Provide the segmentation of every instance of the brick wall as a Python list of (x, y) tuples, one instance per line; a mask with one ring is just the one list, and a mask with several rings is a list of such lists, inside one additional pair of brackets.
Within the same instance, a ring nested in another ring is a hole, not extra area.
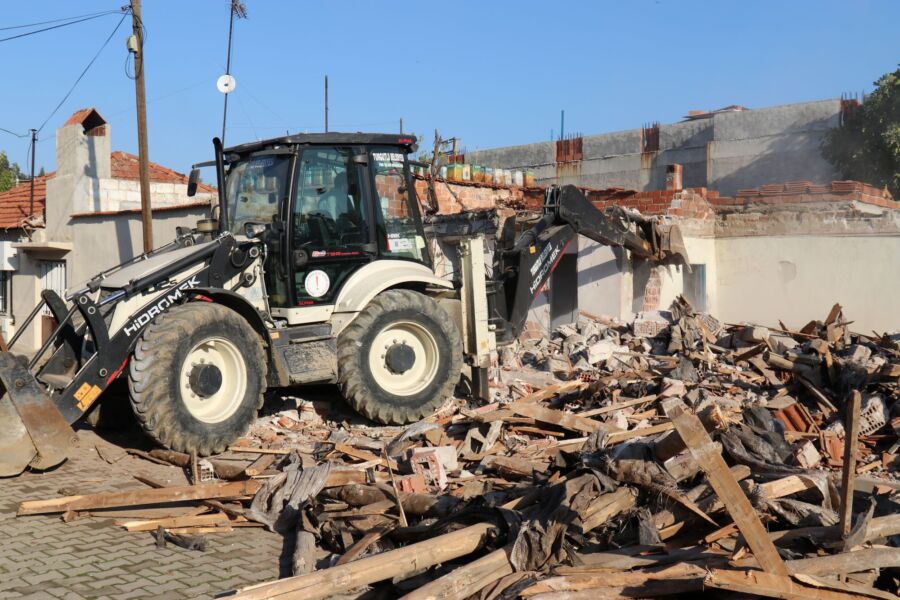
[(714, 214), (713, 202), (718, 198), (718, 194), (702, 188), (692, 188), (683, 190), (664, 190), (648, 192), (634, 192), (628, 195), (618, 192), (611, 197), (607, 198), (598, 197), (597, 193), (587, 195), (600, 210), (604, 209), (610, 206), (617, 205), (626, 208), (638, 210), (641, 214), (650, 216), (657, 215), (663, 215), (702, 219), (711, 218)]
[[(442, 179), (436, 179), (435, 186), (438, 206), (436, 211), (441, 214), (452, 214), (467, 211), (477, 211), (503, 207), (517, 209), (539, 210), (543, 202), (544, 188), (536, 187), (500, 186), (487, 184), (464, 182), (448, 182)], [(423, 176), (416, 176), (414, 180), (416, 193), (420, 205), (425, 206), (430, 202), (430, 194), (428, 188), (428, 182)]]
[(640, 311), (651, 311), (660, 309), (660, 303), (662, 283), (660, 272), (660, 267), (655, 267), (650, 270), (650, 274), (643, 292), (643, 303)]
[(900, 209), (900, 202), (894, 200), (888, 192), (858, 181), (834, 181), (829, 184), (819, 185), (804, 181), (765, 185), (755, 188), (738, 190), (735, 198), (717, 198), (714, 203), (716, 206), (727, 207), (761, 205), (806, 204), (828, 202), (859, 202), (885, 208)]

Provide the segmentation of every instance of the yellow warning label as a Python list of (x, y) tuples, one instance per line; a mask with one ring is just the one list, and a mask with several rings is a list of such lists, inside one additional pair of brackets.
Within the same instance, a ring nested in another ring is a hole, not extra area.
[(90, 384), (84, 382), (76, 392), (75, 391), (74, 397), (80, 402), (88, 392), (91, 388)]
[(81, 411), (85, 411), (101, 393), (103, 391), (96, 385), (91, 386), (85, 382), (74, 395), (78, 401), (77, 406)]

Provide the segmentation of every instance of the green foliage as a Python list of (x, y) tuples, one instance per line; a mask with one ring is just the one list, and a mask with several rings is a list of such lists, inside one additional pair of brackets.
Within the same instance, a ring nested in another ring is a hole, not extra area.
[(862, 181), (879, 187), (887, 187), (895, 199), (900, 198), (900, 68), (881, 77), (875, 84), (876, 90), (867, 97), (855, 115), (841, 127), (830, 131), (823, 145), (823, 154), (842, 174), (845, 178)]
[(10, 189), (16, 185), (17, 178), (20, 181), (26, 178), (16, 163), (10, 163), (5, 151), (0, 151), (0, 192)]

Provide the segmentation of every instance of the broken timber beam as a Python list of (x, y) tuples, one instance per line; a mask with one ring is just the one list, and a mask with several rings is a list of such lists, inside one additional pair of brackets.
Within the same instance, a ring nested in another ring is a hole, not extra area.
[(712, 569), (704, 580), (704, 586), (714, 588), (749, 594), (789, 600), (858, 600), (864, 596), (806, 586), (794, 581), (789, 577), (758, 571), (736, 571), (720, 569)]
[(840, 517), (839, 525), (842, 539), (846, 539), (850, 534), (852, 523), (852, 517), (854, 482), (856, 471), (856, 461), (857, 443), (860, 426), (861, 393), (854, 389), (846, 406), (845, 429), (845, 441), (842, 470)]
[(470, 554), (479, 548), (494, 525), (490, 523), (479, 523), (454, 532), (438, 536), (425, 541), (308, 574), (247, 587), (232, 596), (230, 600), (260, 600), (283, 597), (301, 597), (305, 600), (317, 600), (331, 597), (355, 588), (388, 579), (407, 576), (428, 567)]
[(755, 512), (753, 507), (730, 471), (699, 418), (687, 411), (680, 399), (664, 404), (664, 410), (674, 424), (676, 430), (694, 458), (706, 475), (711, 486), (725, 506), (762, 568), (770, 573), (787, 576), (788, 572), (775, 547)]
[(514, 572), (514, 568), (509, 560), (511, 546), (494, 551), (477, 560), (456, 568), (439, 578), (403, 596), (399, 600), (463, 600), (472, 596), (490, 584)]
[(538, 421), (558, 426), (571, 431), (589, 434), (603, 428), (615, 429), (605, 425), (599, 421), (594, 420), (558, 410), (547, 408), (534, 403), (520, 401), (508, 404), (506, 408), (519, 415), (532, 418)]
[(786, 563), (787, 570), (792, 574), (815, 575), (827, 575), (839, 573), (852, 573), (884, 568), (895, 568), (900, 567), (900, 548), (880, 546), (856, 551), (811, 558), (791, 560)]
[(216, 498), (237, 497), (253, 495), (262, 484), (255, 480), (221, 483), (210, 483), (186, 486), (180, 486), (83, 495), (69, 496), (47, 500), (27, 501), (20, 503), (17, 516), (66, 512), (70, 510), (85, 510), (154, 504), (160, 504)]

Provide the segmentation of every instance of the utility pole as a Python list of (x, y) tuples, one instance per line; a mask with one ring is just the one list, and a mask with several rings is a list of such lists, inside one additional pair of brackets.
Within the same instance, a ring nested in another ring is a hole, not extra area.
[(402, 116), (399, 120), (399, 130), (400, 134), (403, 134), (403, 120)]
[(328, 118), (328, 77), (329, 76), (325, 75), (324, 84), (324, 105), (325, 127), (325, 132), (327, 133), (329, 129)]
[(143, 37), (143, 31), (141, 15), (141, 0), (130, 0), (133, 22), (133, 34), (136, 42), (134, 52), (135, 84), (139, 155), (139, 174), (140, 182), (143, 249), (145, 253), (153, 249), (152, 216), (150, 197), (150, 183), (148, 149), (148, 140), (146, 116), (146, 102), (144, 72)]
[(34, 199), (35, 177), (35, 146), (37, 137), (36, 136), (36, 129), (31, 128), (31, 172), (30, 195), (30, 201), (28, 218), (31, 219), (34, 215)]

